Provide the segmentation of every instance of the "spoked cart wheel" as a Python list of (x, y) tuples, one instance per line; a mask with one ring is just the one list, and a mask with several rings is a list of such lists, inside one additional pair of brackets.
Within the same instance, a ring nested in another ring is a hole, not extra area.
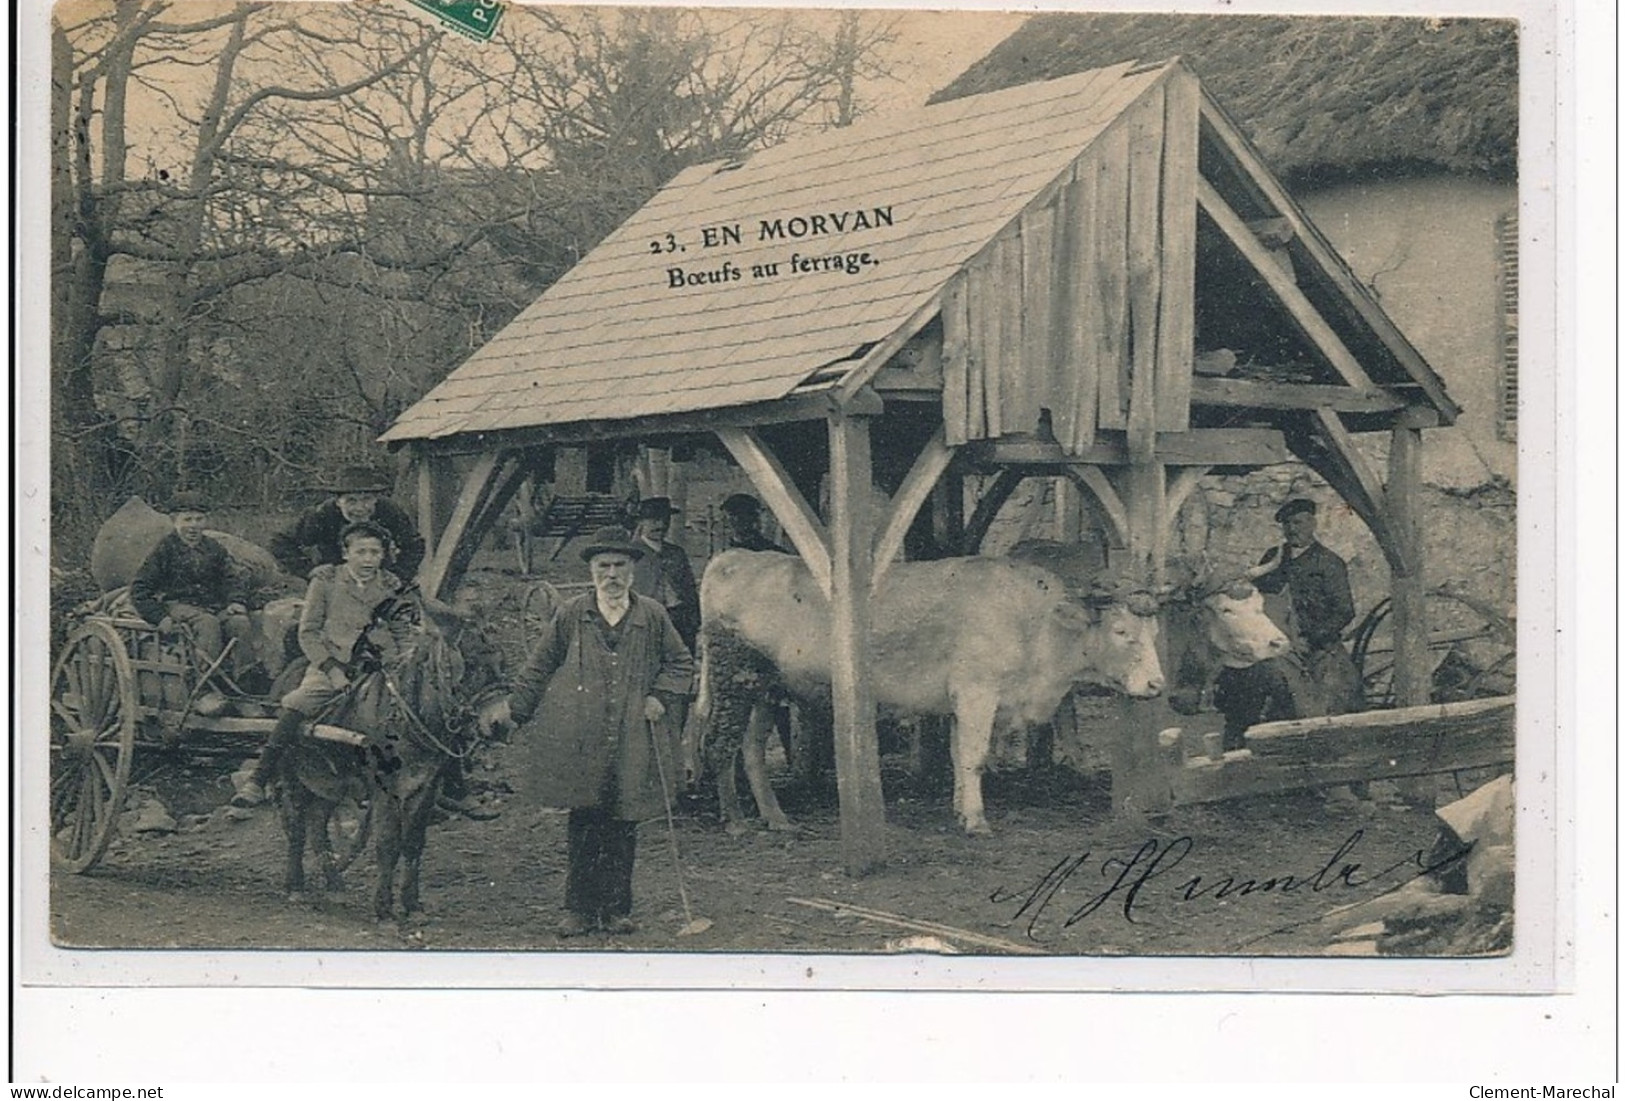
[[(1436, 702), (1509, 694), (1516, 655), (1516, 623), (1482, 601), (1442, 585), (1427, 594), (1425, 615), (1430, 628), (1427, 669)], [(1395, 659), (1391, 602), (1386, 598), (1373, 607), (1351, 636), (1352, 658), (1360, 674), (1367, 708), (1383, 708), (1395, 706), (1393, 679)]]
[(100, 860), (117, 828), (129, 778), (139, 717), (135, 680), (131, 663), (117, 632), (108, 624), (90, 621), (71, 635), (53, 671), (50, 701), (51, 768), (50, 773), (50, 822), (53, 858), (73, 873), (86, 872)]

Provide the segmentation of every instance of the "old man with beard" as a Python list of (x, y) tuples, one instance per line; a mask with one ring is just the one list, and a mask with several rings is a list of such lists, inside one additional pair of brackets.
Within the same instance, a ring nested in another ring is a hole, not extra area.
[(687, 692), (694, 670), (692, 656), (660, 602), (632, 592), (633, 565), (645, 550), (619, 528), (601, 529), (581, 553), (589, 565), (594, 590), (562, 603), (537, 640), (511, 694), (481, 717), (488, 731), (518, 722), (522, 749), (528, 758), (528, 790), (540, 804), (568, 808), (568, 872), (565, 893), (566, 915), (556, 932), (569, 938), (597, 930), (613, 934), (632, 933), (632, 881), (638, 821), (662, 815), (668, 798), (675, 743), (666, 713)]

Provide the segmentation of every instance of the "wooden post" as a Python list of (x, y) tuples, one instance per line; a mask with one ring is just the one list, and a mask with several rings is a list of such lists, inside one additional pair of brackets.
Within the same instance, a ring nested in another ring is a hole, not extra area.
[[(1167, 756), (1158, 749), (1157, 734), (1172, 724), (1172, 713), (1161, 700), (1137, 700), (1124, 698), (1121, 703), (1121, 718), (1110, 749), (1114, 811), (1120, 814), (1159, 814), (1171, 807), (1173, 777), (1168, 774)], [(1131, 572), (1137, 580), (1155, 583), (1164, 572), (1167, 531), (1165, 522), (1166, 500), (1165, 471), (1161, 462), (1141, 460), (1122, 469), (1122, 499), (1127, 516), (1127, 539)]]
[(1425, 604), (1425, 578), (1421, 540), (1419, 498), (1421, 475), (1421, 430), (1402, 417), (1391, 433), (1388, 482), (1384, 493), (1389, 515), (1400, 551), (1400, 562), (1393, 564), (1391, 590), (1395, 652), (1393, 681), (1396, 707), (1416, 706), (1429, 702), (1431, 691), (1429, 663), (1427, 659), (1428, 633)]
[(946, 555), (962, 555), (965, 524), (964, 507), (964, 477), (951, 467), (939, 479), (932, 492), (933, 538), (939, 553)]
[(1056, 539), (1060, 542), (1068, 544), (1078, 543), (1082, 536), (1082, 508), (1078, 490), (1069, 478), (1061, 476), (1054, 479), (1054, 498)]
[(416, 493), (416, 522), (419, 532), (425, 540), (425, 565), (433, 558), (441, 533), (444, 529), (455, 500), (456, 486), (449, 456), (432, 452), (420, 451), (415, 460), (417, 478)]
[(843, 863), (849, 875), (863, 875), (885, 864), (885, 823), (870, 660), (870, 589), (873, 566), (873, 518), (870, 514), (871, 488), (870, 419), (835, 410), (828, 419), (830, 451), (831, 667), (837, 778), (839, 795)]

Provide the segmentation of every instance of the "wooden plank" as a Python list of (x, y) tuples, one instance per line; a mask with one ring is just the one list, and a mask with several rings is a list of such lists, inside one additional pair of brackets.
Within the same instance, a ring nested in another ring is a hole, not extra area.
[(1398, 708), (1262, 723), (1247, 729), (1248, 745), (1258, 754), (1306, 759), (1333, 760), (1344, 751), (1341, 743), (1366, 739), (1397, 739), (1396, 744), (1440, 732), (1461, 731), (1488, 731), (1511, 736), (1516, 700), (1513, 695), (1461, 701), (1404, 706)]
[(966, 424), (967, 439), (985, 439), (988, 435), (987, 398), (987, 376), (996, 366), (996, 355), (990, 363), (990, 339), (987, 302), (996, 289), (991, 286), (989, 253), (985, 250), (966, 265), (968, 334)]
[(1139, 461), (1150, 461), (1156, 426), (1155, 385), (1158, 355), (1161, 279), (1161, 181), (1162, 133), (1164, 93), (1160, 87), (1149, 93), (1135, 106), (1129, 120), (1129, 170), (1127, 268), (1130, 342), (1129, 357), (1129, 399), (1126, 426), (1129, 451)]
[(1512, 767), (1515, 756), (1515, 713), (1513, 696), (1263, 724), (1247, 730), (1249, 758), (1209, 762), (1197, 759), (1172, 772), (1176, 801), (1183, 804), (1280, 793), (1368, 780), (1396, 779), (1478, 768)]
[(907, 533), (920, 509), (930, 496), (935, 485), (953, 457), (955, 451), (946, 444), (943, 429), (939, 428), (918, 455), (893, 498), (875, 547), (872, 584), (877, 589), (890, 566), (900, 552)]
[(886, 853), (884, 809), (872, 678), (870, 606), (873, 559), (872, 474), (869, 419), (834, 413), (829, 419), (831, 523), (830, 528), (831, 588), (831, 674), (843, 862), (848, 875), (860, 876), (884, 866)]
[[(1287, 461), (1291, 456), (1284, 433), (1277, 429), (1238, 428), (1230, 429), (1195, 429), (1185, 432), (1156, 434), (1153, 450), (1154, 460), (1177, 466), (1265, 466)], [(1068, 454), (1058, 442), (1027, 436), (1007, 436), (1001, 439), (974, 442), (967, 446), (967, 458), (976, 463), (999, 465), (1012, 464), (1038, 467), (1071, 465), (1080, 461), (1097, 465), (1123, 465), (1131, 461), (1124, 432), (1101, 432), (1092, 445), (1078, 454)]]
[(1094, 171), (1095, 200), (1089, 293), (1099, 304), (1091, 313), (1093, 346), (1091, 358), (1097, 365), (1098, 399), (1096, 424), (1101, 428), (1125, 429), (1127, 421), (1129, 320), (1128, 312), (1129, 130), (1122, 118), (1098, 138), (1088, 164)]
[(1195, 352), (1196, 187), (1198, 163), (1200, 88), (1195, 76), (1181, 66), (1174, 67), (1164, 84), (1162, 223), (1160, 252), (1161, 282), (1156, 363), (1156, 429), (1163, 431), (1181, 431), (1189, 427), (1190, 388)]
[(1207, 377), (1195, 377), (1191, 385), (1191, 400), (1194, 404), (1235, 408), (1273, 410), (1309, 410), (1325, 407), (1341, 413), (1371, 414), (1396, 412), (1404, 408), (1403, 400), (1385, 391), (1362, 392), (1346, 386), (1290, 383)]
[(984, 399), (987, 437), (996, 438), (1004, 432), (1004, 391), (1007, 379), (1013, 372), (1013, 363), (1019, 356), (1019, 332), (1010, 332), (1007, 327), (1013, 315), (1007, 306), (1010, 289), (1005, 280), (1010, 269), (1009, 254), (1012, 248), (1019, 254), (1020, 243), (1013, 227), (995, 237), (986, 254), (982, 270), (983, 280), (980, 296), (972, 298), (972, 306), (981, 327)]
[(1391, 435), (1387, 497), (1388, 512), (1400, 552), (1401, 564), (1392, 570), (1391, 593), (1395, 645), (1394, 688), (1396, 702), (1402, 707), (1427, 701), (1431, 688), (1428, 670), (1429, 626), (1426, 607), (1425, 566), (1422, 549), (1420, 496), (1421, 488), (1421, 429), (1396, 425)]
[(755, 432), (738, 428), (718, 428), (716, 435), (745, 472), (807, 566), (812, 577), (826, 596), (831, 593), (832, 575), (828, 536), (822, 523), (796, 487), (783, 465)]
[(942, 294), (943, 354), (943, 417), (946, 443), (957, 448), (969, 439), (967, 403), (968, 398), (970, 342), (967, 294), (967, 275), (961, 270), (950, 279)]
[(1009, 467), (1000, 471), (993, 483), (978, 500), (971, 517), (965, 524), (964, 541), (961, 550), (964, 555), (976, 555), (999, 511), (1027, 475), (1027, 471), (1014, 467)]
[(1327, 360), (1348, 385), (1359, 391), (1370, 392), (1378, 389), (1341, 339), (1292, 280), (1270, 256), (1268, 252), (1208, 181), (1198, 178), (1197, 188), (1200, 205), (1231, 243), (1265, 283), (1297, 329)]
[(1113, 546), (1128, 547), (1130, 523), (1128, 511), (1122, 499), (1103, 471), (1098, 466), (1078, 464), (1068, 466), (1065, 471), (1066, 476), (1076, 484), (1088, 491), (1098, 504), (1109, 528), (1108, 536)]
[(437, 544), (435, 555), (420, 570), (419, 577), (421, 590), (432, 599), (444, 599), (451, 580), (451, 566), (458, 545), (468, 534), (473, 519), (497, 472), (502, 453), (493, 449), (480, 454), (464, 481), (457, 499)]
[(1443, 382), (1375, 300), (1368, 289), (1274, 177), (1243, 133), (1209, 95), (1202, 93), (1201, 123), (1209, 128), (1216, 139), (1212, 144), (1259, 203), (1289, 221), (1294, 231), (1294, 250), (1301, 248), (1300, 258), (1312, 264), (1322, 278), (1331, 284), (1352, 315), (1365, 323), (1424, 391), (1447, 425), (1454, 422), (1461, 409), (1447, 396)]
[(1025, 432), (1037, 430), (1041, 408), (1055, 408), (1052, 385), (1055, 376), (1052, 348), (1053, 255), (1055, 250), (1055, 211), (1051, 205), (1025, 211), (1020, 222), (1021, 259), (1016, 306), (1021, 310), (1021, 349), (1017, 365), (1021, 380), (1019, 401), (1013, 402), (1013, 415), (1006, 420)]
[(1055, 213), (1056, 244), (1052, 251), (1053, 272), (1051, 309), (1053, 364), (1049, 389), (1053, 395), (1052, 432), (1063, 447), (1075, 452), (1093, 442), (1099, 382), (1091, 353), (1094, 348), (1089, 314), (1097, 302), (1090, 293), (1092, 261), (1090, 253), (1095, 201), (1093, 172), (1074, 165), (1070, 181), (1057, 193)]

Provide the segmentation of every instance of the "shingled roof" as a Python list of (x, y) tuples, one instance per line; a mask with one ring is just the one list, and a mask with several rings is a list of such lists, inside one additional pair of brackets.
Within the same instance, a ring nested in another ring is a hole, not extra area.
[[(679, 175), (511, 323), (398, 419), (382, 439), (392, 442), (596, 420), (617, 420), (731, 407), (782, 399), (828, 366), (848, 360), (891, 335), (939, 295), (948, 280), (1170, 67), (1121, 65), (875, 119), (775, 146), (739, 162), (697, 165)], [(792, 257), (866, 256), (871, 263), (857, 271), (791, 270)], [(740, 239), (706, 247), (702, 230), (737, 226)], [(673, 288), (670, 271), (726, 281)], [(778, 263), (777, 276), (752, 277), (754, 266)]]

